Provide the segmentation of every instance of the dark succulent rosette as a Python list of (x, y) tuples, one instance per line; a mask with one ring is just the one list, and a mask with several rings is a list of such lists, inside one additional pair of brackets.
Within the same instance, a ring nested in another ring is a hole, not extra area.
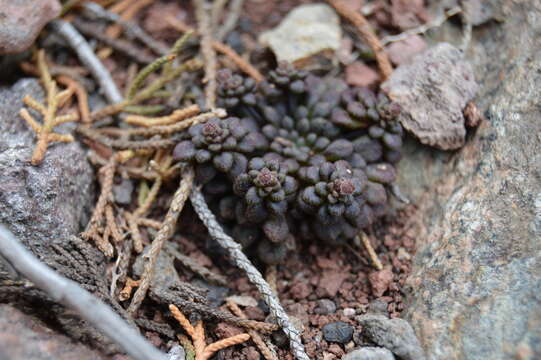
[(385, 95), (366, 88), (351, 88), (337, 78), (321, 78), (296, 69), (290, 64), (280, 63), (277, 69), (268, 73), (267, 80), (257, 85), (254, 81), (226, 70), (219, 71), (218, 104), (228, 109), (228, 113), (233, 116), (222, 120), (214, 119), (190, 128), (185, 139), (176, 146), (174, 153), (176, 159), (195, 165), (198, 182), (205, 184), (203, 191), (221, 221), (230, 229), (231, 233), (248, 251), (253, 248), (264, 263), (277, 263), (286, 256), (288, 246), (295, 238), (318, 239), (335, 245), (351, 239), (378, 218), (386, 214), (396, 175), (394, 165), (401, 157), (403, 130), (396, 120), (401, 109)]
[(216, 170), (234, 177), (245, 171), (248, 161), (252, 154), (262, 152), (266, 149), (268, 144), (265, 138), (259, 132), (250, 131), (239, 118), (230, 117), (225, 119), (213, 118), (204, 123), (191, 126), (188, 131), (189, 138), (178, 143), (173, 151), (174, 158), (179, 161), (197, 164), (198, 179), (202, 182), (208, 182), (215, 176)]

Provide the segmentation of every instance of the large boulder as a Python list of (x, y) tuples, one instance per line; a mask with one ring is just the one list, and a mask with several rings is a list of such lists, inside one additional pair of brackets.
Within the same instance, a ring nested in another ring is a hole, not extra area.
[(411, 221), (418, 226), (418, 249), (414, 259), (412, 274), (408, 281), (408, 306), (404, 316), (412, 324), (429, 359), (494, 359), (541, 359), (541, 113), (540, 100), (541, 78), (541, 8), (537, 0), (517, 1), (506, 0), (501, 3), (505, 22), (487, 24), (475, 31), (467, 56), (475, 66), (475, 73), (481, 88), (475, 100), (486, 119), (467, 139), (465, 147), (454, 153), (439, 152), (428, 148), (410, 147), (412, 153), (406, 154), (399, 170), (401, 187), (419, 207), (417, 216)]
[[(94, 192), (93, 187), (94, 177), (93, 170), (86, 158), (86, 152), (78, 142), (68, 143), (53, 143), (48, 148), (43, 162), (38, 166), (31, 165), (30, 161), (36, 141), (35, 134), (19, 115), (19, 111), (24, 105), (21, 99), (27, 94), (41, 101), (44, 96), (38, 81), (33, 79), (22, 79), (11, 87), (0, 88), (0, 223), (4, 224), (37, 255), (42, 255), (51, 244), (61, 242), (78, 233), (88, 218), (89, 209), (93, 206)], [(59, 132), (67, 132), (74, 124), (63, 124)], [(41, 121), (40, 115), (36, 115), (36, 120)]]

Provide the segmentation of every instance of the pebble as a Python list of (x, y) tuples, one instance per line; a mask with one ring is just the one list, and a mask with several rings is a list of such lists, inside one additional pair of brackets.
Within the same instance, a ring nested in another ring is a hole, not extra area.
[(355, 318), (363, 328), (363, 335), (367, 337), (376, 344), (388, 349), (403, 360), (421, 360), (425, 359), (423, 351), (417, 338), (410, 324), (405, 320), (397, 318), (390, 319), (385, 316), (379, 315), (362, 315)]
[(393, 43), (386, 47), (385, 51), (388, 55), (390, 60), (396, 65), (406, 63), (412, 59), (412, 57), (426, 50), (427, 46), (426, 42), (421, 36), (417, 35), (411, 35), (403, 40), (398, 41)]
[(369, 313), (388, 316), (388, 303), (380, 299), (375, 299), (369, 303), (368, 310)]
[(116, 203), (123, 205), (127, 205), (131, 204), (134, 187), (132, 180), (128, 179), (123, 179), (121, 183), (113, 186), (113, 192), (114, 198)]
[(404, 64), (395, 69), (390, 78), (382, 84), (381, 88), (402, 110), (398, 119), (405, 129), (418, 138), (421, 143), (435, 147), (442, 150), (453, 150), (464, 146), (466, 133), (463, 111), (466, 105), (476, 94), (478, 87), (471, 64), (465, 60), (461, 51), (448, 43), (441, 43), (414, 57), (410, 63)]
[(353, 330), (354, 330), (352, 326), (344, 322), (335, 322), (329, 323), (324, 326), (322, 330), (324, 339), (329, 342), (333, 342), (345, 344), (349, 342), (352, 338), (353, 334)]
[(277, 27), (269, 31), (265, 32), (259, 37), (259, 41), (262, 45), (270, 47), (276, 56), (278, 61), (287, 61), (293, 63), (298, 66), (309, 62), (309, 58), (330, 51), (332, 53), (339, 49), (342, 35), (339, 18), (333, 9), (329, 6), (325, 4), (309, 4), (307, 5), (302, 5), (292, 10)]
[(344, 311), (343, 312), (344, 316), (350, 317), (355, 315), (356, 313), (355, 309), (351, 308), (346, 308), (342, 310)]
[(313, 311), (317, 314), (322, 315), (328, 315), (334, 313), (336, 310), (336, 305), (332, 300), (328, 299), (321, 299), (317, 301), (315, 310)]
[(57, 17), (60, 13), (61, 9), (61, 3), (57, 0), (19, 0), (15, 1), (11, 0), (0, 0), (0, 54), (19, 53), (29, 48), (33, 43), (44, 26), (51, 20)]
[(357, 86), (368, 87), (373, 85), (380, 81), (380, 77), (377, 71), (361, 62), (355, 62), (348, 65), (345, 69), (345, 79), (348, 84), (353, 86)]
[(356, 349), (350, 352), (343, 356), (341, 360), (395, 360), (394, 354), (388, 350), (384, 348), (378, 347), (365, 347), (358, 349)]

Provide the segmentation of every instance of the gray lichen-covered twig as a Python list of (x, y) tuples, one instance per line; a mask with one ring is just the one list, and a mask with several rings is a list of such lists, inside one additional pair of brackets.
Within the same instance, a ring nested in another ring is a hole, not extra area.
[(0, 254), (21, 274), (30, 280), (38, 287), (43, 290), (54, 300), (76, 311), (80, 316), (105, 334), (126, 351), (132, 357), (137, 360), (152, 360), (166, 359), (165, 355), (151, 345), (119, 316), (102, 302), (83, 289), (76, 283), (61, 276), (41, 262), (20, 244), (13, 234), (2, 225), (0, 225)]
[(228, 252), (229, 256), (236, 266), (244, 270), (251, 282), (257, 287), (263, 298), (269, 307), (272, 314), (289, 339), (291, 349), (296, 359), (305, 360), (309, 359), (305, 352), (300, 336), (299, 332), (292, 324), (276, 296), (259, 271), (253, 265), (243, 252), (241, 245), (236, 242), (228, 235), (224, 231), (209, 208), (199, 188), (194, 188), (190, 196), (192, 204), (199, 217), (208, 229), (210, 235)]

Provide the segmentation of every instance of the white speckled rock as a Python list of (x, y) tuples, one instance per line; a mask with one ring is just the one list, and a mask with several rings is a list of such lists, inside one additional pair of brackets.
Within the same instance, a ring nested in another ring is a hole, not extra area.
[(340, 47), (341, 35), (341, 31), (339, 18), (332, 8), (324, 4), (311, 4), (300, 6), (291, 11), (280, 24), (275, 28), (262, 34), (259, 39), (262, 44), (271, 48), (279, 61), (287, 61), (297, 65), (305, 62), (309, 57), (328, 51), (333, 53)]

